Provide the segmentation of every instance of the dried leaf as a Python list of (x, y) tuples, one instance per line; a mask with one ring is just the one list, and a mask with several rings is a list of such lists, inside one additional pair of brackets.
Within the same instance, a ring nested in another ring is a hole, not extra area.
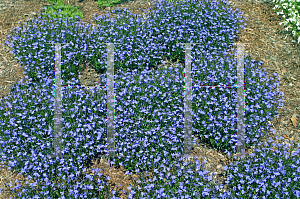
[(293, 137), (289, 139), (292, 141), (294, 141), (294, 139), (295, 135), (293, 136), (291, 136)]
[(294, 126), (295, 128), (297, 125), (297, 120), (295, 116), (293, 115), (291, 119)]
[(290, 139), (288, 140), (294, 141), (294, 137), (296, 136), (294, 136), (291, 138), (289, 137), (285, 134), (283, 134), (283, 137), (286, 139)]
[(285, 134), (283, 134), (283, 137), (286, 139), (291, 139)]

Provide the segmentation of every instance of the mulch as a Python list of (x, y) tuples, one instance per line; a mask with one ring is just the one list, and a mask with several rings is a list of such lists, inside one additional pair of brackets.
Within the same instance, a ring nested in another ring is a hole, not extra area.
[[(248, 18), (246, 29), (242, 30), (239, 38), (235, 40), (235, 42), (244, 43), (253, 43), (245, 46), (246, 54), (250, 54), (253, 59), (264, 62), (259, 68), (265, 68), (269, 77), (276, 73), (280, 78), (280, 86), (279, 90), (284, 93), (284, 107), (279, 109), (279, 118), (271, 121), (272, 126), (275, 130), (278, 137), (282, 136), (286, 142), (293, 141), (299, 143), (300, 141), (300, 126), (299, 122), (300, 118), (300, 66), (300, 44), (296, 43), (297, 39), (290, 31), (286, 31), (284, 26), (278, 24), (284, 21), (283, 17), (277, 14), (271, 9), (276, 5), (271, 2), (261, 2), (255, 3), (236, 0), (234, 2), (236, 7), (246, 14), (243, 15)], [(270, 136), (274, 139), (273, 135)]]

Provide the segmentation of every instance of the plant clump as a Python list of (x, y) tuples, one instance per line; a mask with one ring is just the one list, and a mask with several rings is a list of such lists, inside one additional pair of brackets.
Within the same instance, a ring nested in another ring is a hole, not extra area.
[(74, 19), (77, 16), (79, 16), (80, 19), (83, 18), (83, 13), (79, 11), (78, 10), (79, 6), (75, 7), (71, 5), (65, 5), (63, 0), (48, 0), (51, 4), (51, 6), (45, 8), (45, 12), (44, 13), (52, 17), (53, 18), (57, 18), (61, 17), (58, 15), (61, 15), (65, 17), (70, 17)]
[[(111, 164), (124, 167), (130, 175), (134, 173), (140, 174), (139, 186), (133, 183), (128, 198), (190, 198), (247, 197), (249, 193), (254, 198), (285, 197), (288, 193), (292, 197), (299, 197), (299, 161), (289, 153), (280, 152), (272, 153), (258, 152), (253, 160), (249, 158), (228, 167), (228, 181), (232, 186), (231, 190), (225, 193), (218, 192), (221, 187), (210, 183), (212, 176), (207, 176), (207, 171), (201, 169), (199, 163), (186, 163), (180, 157), (184, 152), (184, 68), (179, 65), (175, 68), (156, 67), (162, 56), (184, 63), (185, 55), (183, 43), (192, 43), (191, 54), (193, 81), (192, 103), (193, 131), (214, 148), (229, 154), (236, 152), (236, 130), (235, 125), (236, 115), (237, 91), (233, 88), (201, 88), (201, 85), (234, 85), (237, 80), (236, 60), (227, 56), (227, 52), (243, 20), (237, 20), (241, 14), (224, 7), (225, 3), (193, 0), (179, 1), (175, 4), (164, 1), (155, 4), (155, 8), (145, 24), (142, 18), (137, 18), (126, 10), (128, 15), (118, 17), (118, 21), (105, 21), (109, 14), (99, 19), (97, 28), (84, 27), (71, 18), (54, 19), (50, 16), (30, 22), (22, 29), (18, 26), (12, 37), (11, 47), (17, 59), (25, 65), (26, 77), (29, 81), (21, 85), (22, 80), (13, 86), (9, 96), (0, 100), (1, 163), (7, 162), (9, 169), (15, 169), (18, 173), (29, 175), (28, 180), (33, 179), (38, 182), (29, 184), (17, 193), (11, 187), (14, 197), (21, 198), (43, 197), (54, 198), (119, 198), (119, 191), (110, 189), (107, 179), (96, 170), (91, 174), (83, 173), (88, 169), (89, 160), (101, 153), (107, 153), (107, 88), (96, 87), (91, 89), (92, 93), (84, 92), (85, 88), (62, 87), (62, 153), (62, 157), (53, 157), (54, 132), (55, 88), (55, 47), (47, 43), (63, 43), (61, 51), (62, 85), (81, 85), (79, 77), (81, 70), (80, 63), (87, 60), (99, 74), (99, 85), (107, 85), (107, 45), (98, 43), (116, 43), (114, 53), (115, 79), (115, 156), (109, 160)], [(279, 90), (279, 84), (275, 77), (267, 78), (267, 74), (256, 67), (263, 62), (257, 62), (247, 55), (244, 60), (245, 82), (245, 147), (258, 145), (263, 131), (269, 128), (267, 122), (275, 117), (282, 103), (283, 95)], [(142, 176), (141, 172), (154, 172), (154, 178)], [(278, 169), (272, 166), (278, 164)], [(197, 144), (194, 137), (193, 144)]]

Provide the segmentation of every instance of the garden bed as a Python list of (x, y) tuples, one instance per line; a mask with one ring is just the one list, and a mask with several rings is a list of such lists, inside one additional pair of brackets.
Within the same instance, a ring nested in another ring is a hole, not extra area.
[[(261, 67), (267, 69), (268, 74), (277, 73), (281, 79), (280, 82), (280, 90), (285, 93), (285, 106), (279, 110), (280, 117), (271, 122), (273, 127), (276, 131), (278, 136), (284, 136), (286, 144), (292, 140), (298, 142), (300, 141), (299, 136), (300, 131), (298, 122), (300, 115), (299, 109), (300, 89), (299, 81), (295, 81), (300, 78), (299, 63), (300, 65), (300, 55), (299, 57), (300, 48), (299, 44), (291, 41), (296, 40), (289, 31), (285, 31), (283, 26), (278, 24), (284, 19), (270, 9), (275, 5), (270, 2), (259, 2), (253, 3), (236, 0), (230, 2), (233, 7), (241, 10), (248, 19), (246, 29), (241, 31), (240, 37), (234, 42), (245, 43), (253, 43), (245, 45), (245, 53), (251, 55), (254, 60), (261, 60), (265, 63)], [(1, 61), (0, 71), (1, 69), (0, 85), (4, 90), (0, 97), (7, 95), (10, 89), (10, 86), (24, 77), (23, 71), (23, 67), (19, 68), (17, 62), (11, 56), (11, 54), (1, 50)], [(42, 1), (24, 1), (24, 9), (19, 12), (7, 9), (5, 18), (8, 21), (2, 22), (2, 31), (1, 44), (3, 44), (10, 29), (16, 26), (16, 21), (32, 18), (32, 15), (25, 15), (25, 13), (38, 13), (42, 8)], [(209, 163), (206, 168), (211, 172), (216, 171), (218, 174), (214, 180), (224, 180), (223, 166), (228, 165), (228, 160), (223, 154), (208, 147), (202, 143), (200, 148), (195, 148), (194, 153), (200, 157), (205, 157)], [(118, 169), (110, 167), (104, 173), (112, 177), (111, 182), (116, 184), (111, 186), (116, 188), (118, 184), (122, 184), (124, 191), (131, 183), (122, 167)], [(83, 20), (87, 20), (92, 19), (94, 13), (103, 13), (110, 9), (97, 8), (96, 2), (84, 2), (80, 4), (73, 2), (74, 5), (81, 5), (80, 9), (84, 15)], [(141, 1), (131, 1), (114, 7), (128, 7), (130, 11), (136, 14), (141, 14), (138, 10), (139, 7), (145, 9), (149, 7), (149, 2)], [(13, 182), (16, 177), (7, 172), (2, 176), (3, 182)], [(85, 71), (82, 76), (91, 77), (97, 73), (94, 71)], [(111, 175), (117, 170), (117, 175)], [(97, 168), (105, 168), (103, 165)], [(199, 159), (201, 163), (204, 159)], [(171, 60), (168, 64), (172, 65)], [(1, 16), (5, 16), (2, 12)], [(91, 68), (89, 65), (85, 67)], [(94, 168), (97, 167), (95, 163)]]

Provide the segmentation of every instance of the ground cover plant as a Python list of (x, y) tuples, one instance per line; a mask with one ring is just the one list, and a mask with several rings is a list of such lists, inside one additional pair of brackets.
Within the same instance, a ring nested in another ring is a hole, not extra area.
[[(80, 61), (77, 49), (91, 62), (97, 63), (95, 69), (104, 73), (99, 76), (102, 84), (106, 83), (105, 71), (107, 54), (106, 45), (96, 44), (110, 41), (124, 44), (115, 46), (115, 68), (120, 72), (115, 76), (116, 84), (116, 146), (118, 157), (110, 161), (115, 164), (124, 165), (128, 171), (138, 173), (142, 170), (153, 170), (157, 175), (151, 180), (152, 184), (146, 184), (145, 177), (141, 177), (142, 187), (133, 187), (132, 198), (175, 197), (231, 197), (271, 197), (276, 198), (299, 197), (298, 168), (300, 161), (282, 151), (281, 146), (273, 154), (258, 151), (255, 156), (228, 169), (233, 186), (231, 193), (217, 193), (216, 187), (207, 184), (203, 179), (212, 179), (204, 171), (192, 172), (197, 165), (190, 165), (171, 157), (183, 152), (183, 68), (153, 71), (145, 66), (154, 67), (160, 60), (156, 57), (167, 54), (174, 60), (184, 63), (184, 49), (175, 43), (198, 42), (202, 39), (202, 44), (193, 45), (192, 58), (194, 74), (193, 84), (198, 85), (228, 85), (236, 82), (235, 67), (236, 60), (224, 59), (223, 52), (232, 40), (239, 24), (236, 15), (204, 0), (198, 10), (199, 1), (181, 2), (182, 6), (174, 8), (172, 4), (164, 3), (169, 6), (158, 6), (157, 11), (142, 28), (139, 20), (122, 19), (116, 23), (102, 23), (98, 30), (83, 30), (70, 20), (66, 22), (62, 20), (46, 20), (37, 25), (28, 25), (27, 30), (20, 34), (21, 28), (17, 28), (13, 41), (14, 52), (20, 61), (27, 64), (28, 77), (32, 82), (22, 86), (17, 84), (12, 90), (10, 97), (1, 103), (2, 160), (10, 163), (10, 167), (39, 179), (39, 188), (28, 186), (19, 197), (49, 196), (49, 198), (68, 197), (107, 198), (110, 193), (116, 197), (118, 193), (112, 192), (107, 185), (103, 175), (99, 180), (94, 176), (83, 176), (81, 171), (85, 169), (88, 156), (92, 156), (100, 152), (105, 152), (106, 135), (105, 112), (106, 95), (104, 89), (95, 89), (93, 96), (72, 88), (63, 88), (64, 148), (64, 152), (72, 156), (72, 159), (47, 159), (53, 138), (54, 88), (54, 50), (53, 46), (44, 44), (53, 41), (64, 43), (72, 43), (62, 48), (62, 64), (63, 84), (68, 81), (74, 84), (80, 83), (78, 78)], [(218, 93), (198, 88), (193, 90), (193, 117), (197, 122), (193, 127), (208, 143), (225, 151), (233, 151), (236, 142), (234, 126), (236, 90), (222, 89)], [(257, 63), (246, 56), (245, 63), (245, 81), (246, 105), (245, 109), (246, 127), (246, 146), (254, 144), (262, 134), (257, 134), (267, 127), (265, 122), (275, 116), (280, 105), (280, 93), (274, 90), (279, 86), (276, 82), (265, 78), (266, 74), (256, 68)], [(63, 187), (57, 183), (57, 179), (65, 179)], [(211, 27), (216, 21), (220, 21), (221, 27)], [(164, 44), (165, 40), (160, 39), (161, 35), (166, 37), (169, 45)], [(81, 178), (81, 185), (74, 183), (77, 178)], [(144, 45), (137, 45), (135, 41), (141, 42), (144, 37)], [(87, 49), (96, 49), (100, 51), (88, 52)], [(193, 32), (185, 31), (189, 25)], [(155, 49), (162, 45), (165, 49)], [(226, 111), (228, 116), (221, 117)], [(175, 32), (174, 23), (178, 26)], [(216, 133), (216, 128), (222, 131)], [(279, 173), (278, 166), (283, 177)]]
[(65, 2), (61, 0), (56, 0), (58, 1), (49, 1), (51, 4), (51, 6), (47, 7), (46, 6), (45, 13), (50, 15), (52, 17), (57, 18), (59, 15), (60, 14), (64, 16), (69, 17), (76, 18), (74, 17), (79, 16), (81, 19), (83, 16), (82, 12), (78, 11), (78, 7), (75, 7), (71, 5), (67, 5), (63, 3)]
[(115, 4), (121, 3), (123, 1), (121, 0), (112, 0), (114, 1), (108, 0), (98, 0), (97, 3), (99, 7), (107, 7), (107, 6), (111, 7)]
[[(83, 13), (78, 10), (78, 6), (75, 6), (67, 4), (62, 0), (47, 0), (51, 5), (45, 9), (45, 13), (50, 15), (53, 18), (59, 18), (60, 13), (62, 16), (74, 18), (72, 19), (76, 20), (76, 16), (79, 16), (80, 19), (83, 18)], [(111, 7), (114, 5), (122, 2), (122, 0), (98, 0), (97, 3), (99, 8), (104, 7)]]

